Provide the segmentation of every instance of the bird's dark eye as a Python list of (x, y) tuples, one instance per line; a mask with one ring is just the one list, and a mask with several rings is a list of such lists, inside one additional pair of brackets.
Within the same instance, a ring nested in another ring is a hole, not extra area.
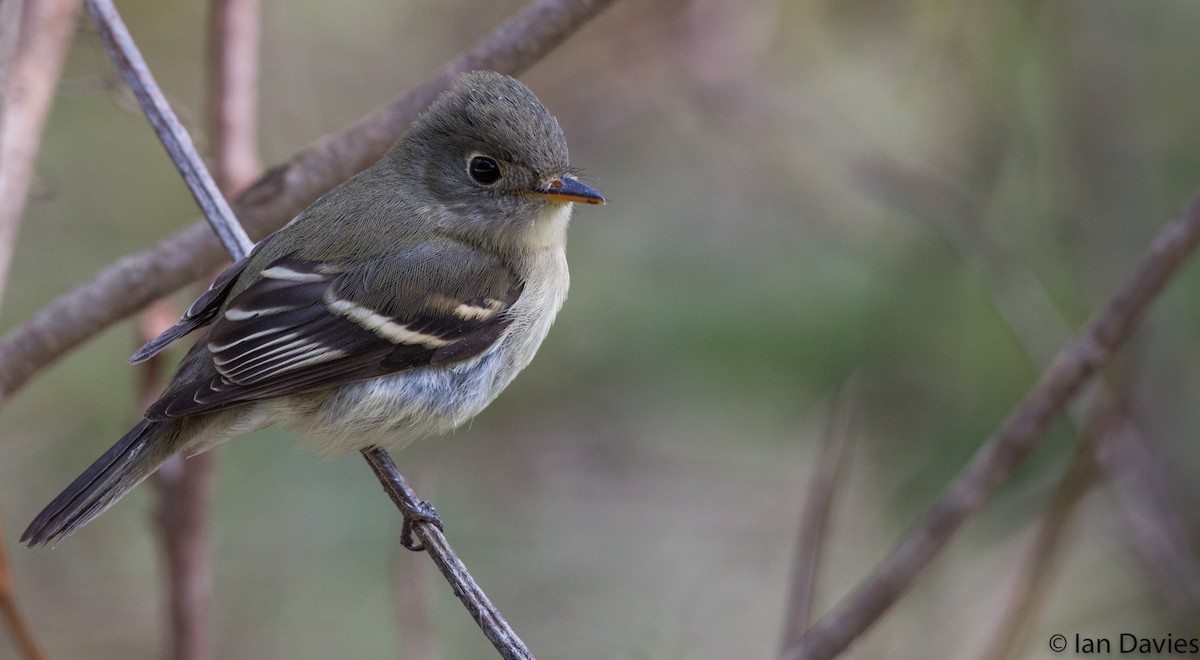
[(483, 185), (489, 185), (498, 181), (501, 177), (501, 173), (499, 165), (491, 158), (484, 156), (473, 156), (469, 163), (469, 172), (472, 178), (477, 182)]

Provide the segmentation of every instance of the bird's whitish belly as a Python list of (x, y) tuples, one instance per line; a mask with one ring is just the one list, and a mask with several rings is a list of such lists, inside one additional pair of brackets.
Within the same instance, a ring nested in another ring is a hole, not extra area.
[(336, 390), (314, 394), (312, 409), (283, 421), (304, 432), (307, 444), (323, 453), (338, 454), (374, 445), (396, 450), (421, 437), (447, 433), (472, 418), (486, 407), (532, 359), (547, 333), (566, 296), (569, 280), (564, 253), (560, 250), (547, 250), (543, 264), (553, 274), (538, 286), (528, 286), (509, 312), (513, 321), (497, 341), (478, 356), (454, 364), (416, 369), (343, 386)]

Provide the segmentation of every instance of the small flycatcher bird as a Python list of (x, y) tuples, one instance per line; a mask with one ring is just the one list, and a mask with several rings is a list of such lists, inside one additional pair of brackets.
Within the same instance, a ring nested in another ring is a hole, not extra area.
[(130, 362), (143, 362), (193, 330), (208, 328), (184, 358), (162, 396), (145, 411), (145, 418), (54, 499), (27, 528), (20, 540), (31, 547), (64, 538), (103, 512), (176, 453), (194, 454), (232, 438), (275, 423), (298, 429), (327, 454), (378, 446), (397, 450), (418, 437), (448, 432), (482, 411), (532, 359), (566, 297), (569, 280), (564, 248), (573, 203), (602, 204), (601, 194), (577, 180), (568, 162), (567, 144), (556, 120), (525, 85), (499, 73), (478, 71), (462, 75), (376, 164), (335, 188), (224, 271), (175, 325), (136, 352)]

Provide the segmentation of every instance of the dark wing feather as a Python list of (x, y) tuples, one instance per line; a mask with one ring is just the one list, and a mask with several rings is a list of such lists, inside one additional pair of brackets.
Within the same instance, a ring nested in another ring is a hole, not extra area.
[(208, 324), (213, 320), (251, 257), (253, 251), (226, 268), (214, 281), (210, 288), (191, 305), (176, 324), (141, 347), (129, 360), (132, 365), (149, 359), (160, 352), (173, 342), (195, 330)]
[(465, 260), (441, 252), (471, 248), (439, 246), (437, 255), (424, 254), (431, 248), (420, 246), (390, 257), (399, 261), (381, 269), (379, 262), (338, 268), (289, 256), (267, 265), (260, 278), (232, 298), (216, 318), (202, 349), (209, 352), (213, 366), (174, 386), (145, 413), (150, 420), (189, 416), (250, 401), (321, 389), (426, 365), (449, 363), (475, 356), (492, 344), (512, 321), (506, 313), (524, 288), (518, 277), (497, 260), (475, 253)]

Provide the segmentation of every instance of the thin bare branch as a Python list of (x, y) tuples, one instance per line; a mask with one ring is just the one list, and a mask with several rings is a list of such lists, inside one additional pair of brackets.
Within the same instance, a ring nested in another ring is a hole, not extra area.
[(413, 532), (437, 565), (459, 598), (502, 657), (512, 660), (529, 659), (533, 656), (490, 600), (470, 575), (465, 566), (450, 547), (443, 533), (436, 525), (421, 519), (423, 512), (422, 504), (397, 470), (395, 463), (387, 452), (377, 447), (371, 447), (361, 451), (388, 494), (407, 519), (413, 520)]
[(1200, 565), (1170, 481), (1164, 476), (1170, 474), (1152, 442), (1136, 427), (1128, 413), (1105, 438), (1096, 452), (1096, 458), (1114, 490), (1130, 531), (1129, 538), (1152, 582), (1166, 602), (1177, 621), (1184, 625), (1194, 625), (1200, 617)]
[(800, 518), (796, 550), (793, 561), (793, 576), (785, 613), (784, 630), (781, 649), (785, 651), (798, 643), (811, 623), (816, 591), (819, 565), (837, 487), (842, 478), (856, 407), (856, 396), (852, 382), (844, 386), (836, 399), (828, 424), (821, 450), (815, 463), (808, 493)]
[(80, 0), (42, 0), (35, 2), (7, 0), (4, 4), (3, 60), (6, 70), (2, 82), (0, 117), (0, 299), (5, 289), (20, 222), (33, 176), (33, 167), (46, 119), (80, 9)]
[(208, 56), (208, 101), (207, 108), (210, 144), (210, 158), (213, 164), (213, 175), (223, 193), (230, 197), (239, 194), (261, 176), (262, 168), (257, 148), (259, 53), (261, 16), (259, 0), (213, 0), (209, 13)]
[[(339, 133), (319, 140), (294, 156), (288, 163), (272, 170), (241, 196), (235, 206), (237, 215), (252, 236), (262, 236), (279, 227), (322, 194), (378, 159), (419, 113), (461, 72), (474, 69), (491, 69), (511, 75), (520, 74), (615, 0), (535, 0), (465, 53), (443, 66), (422, 85)], [(44, 367), (115, 322), (208, 273), (226, 256), (204, 226), (194, 225), (161, 242), (156, 248), (125, 258), (59, 298), (0, 340), (0, 405)]]
[(167, 596), (170, 627), (170, 658), (177, 660), (203, 660), (216, 657), (215, 641), (213, 637), (212, 592), (213, 571), (210, 540), (211, 505), (215, 481), (215, 452), (209, 451), (187, 458), (177, 455), (166, 461), (155, 474), (155, 481), (159, 494), (155, 517), (160, 533), (166, 569), (164, 580)]
[(904, 594), (913, 581), (966, 522), (970, 520), (1035, 445), (1055, 417), (1090, 377), (1106, 364), (1132, 330), (1151, 301), (1191, 253), (1200, 237), (1200, 196), (1195, 197), (1181, 217), (1161, 230), (1137, 269), (1100, 314), (1077, 339), (1062, 350), (999, 430), (983, 444), (946, 492), (901, 543), (849, 597), (809, 631), (788, 658), (803, 659), (830, 658), (844, 650), (884, 614)]
[(18, 650), (24, 660), (47, 660), (47, 656), (20, 611), (17, 603), (6, 551), (6, 543), (3, 532), (3, 525), (0, 523), (0, 619), (2, 619), (12, 638), (14, 647)]
[(1100, 475), (1095, 460), (1094, 453), (1101, 437), (1111, 431), (1111, 423), (1121, 417), (1114, 405), (1104, 405), (1078, 443), (1066, 472), (1056, 488), (1050, 503), (1018, 568), (1005, 612), (1000, 619), (990, 644), (981, 657), (990, 660), (1002, 660), (1014, 656), (1022, 648), (1046, 594), (1054, 582), (1066, 533), (1085, 495), (1097, 485)]
[(111, 0), (86, 0), (86, 7), (119, 70), (179, 171), (206, 218), (228, 253), (236, 260), (250, 251), (254, 244), (235, 218), (233, 212), (200, 158), (189, 135), (177, 118), (151, 75), (147, 66)]

